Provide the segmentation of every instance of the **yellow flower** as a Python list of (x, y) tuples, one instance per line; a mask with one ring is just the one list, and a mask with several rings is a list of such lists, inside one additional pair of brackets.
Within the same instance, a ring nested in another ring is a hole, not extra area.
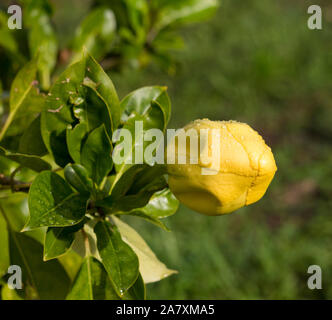
[[(168, 159), (167, 166), (169, 177), (168, 183), (171, 190), (180, 201), (191, 209), (206, 215), (215, 215), (226, 214), (257, 201), (264, 195), (277, 169), (271, 149), (265, 143), (262, 137), (247, 124), (234, 121), (211, 121), (207, 119), (194, 121), (183, 128), (188, 135), (192, 128), (197, 132), (198, 142), (198, 154), (196, 164), (189, 163), (190, 159), (195, 160), (190, 154), (191, 145), (187, 137), (183, 145), (178, 138), (167, 145), (167, 155), (176, 159), (175, 164), (170, 164)], [(177, 161), (180, 154), (186, 158), (185, 165)], [(204, 169), (211, 171), (204, 174)], [(211, 161), (207, 162), (207, 154)]]

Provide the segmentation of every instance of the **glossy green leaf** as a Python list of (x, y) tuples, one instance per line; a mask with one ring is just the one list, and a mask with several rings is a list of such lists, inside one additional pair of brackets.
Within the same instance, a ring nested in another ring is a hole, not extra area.
[(29, 126), (24, 132), (21, 138), (20, 137), (19, 147), (18, 151), (23, 154), (42, 156), (46, 154), (47, 150), (43, 142), (41, 134), (40, 119), (40, 114)]
[(67, 300), (119, 300), (119, 298), (116, 294), (114, 290), (106, 272), (102, 264), (94, 257), (88, 256), (84, 260), (75, 280), (72, 288), (70, 292), (67, 297)]
[[(144, 163), (144, 152), (146, 147), (151, 143), (144, 140), (144, 135), (147, 130), (152, 129), (159, 128), (162, 123), (161, 116), (155, 121), (149, 121), (154, 118), (149, 115), (152, 114), (156, 111), (157, 113), (161, 111), (154, 107), (149, 109), (149, 111), (144, 116), (135, 114), (124, 123), (123, 129), (128, 130), (132, 138), (132, 142), (127, 139), (120, 139), (116, 144), (112, 156), (114, 160), (116, 172), (117, 172), (116, 183), (128, 169), (134, 166), (136, 166)], [(135, 135), (135, 124), (137, 123), (143, 125), (143, 130), (137, 130)], [(137, 154), (137, 150), (142, 150), (141, 156)]]
[[(41, 122), (43, 139), (46, 146), (49, 151), (53, 156), (57, 164), (63, 167), (71, 161), (71, 154), (75, 161), (80, 160), (78, 153), (87, 134), (103, 124), (109, 136), (112, 136), (112, 128), (119, 123), (120, 112), (118, 99), (113, 85), (111, 81), (98, 64), (89, 55), (85, 54), (83, 59), (67, 68), (55, 83), (46, 99), (47, 109), (43, 113)], [(79, 120), (80, 124), (76, 124)]]
[(138, 269), (139, 268), (138, 259), (136, 255), (133, 251), (122, 239), (117, 227), (105, 221), (99, 221), (94, 228), (97, 238), (97, 247), (102, 260), (102, 262), (113, 284), (115, 289), (119, 296), (123, 296), (128, 289), (134, 284), (138, 277), (139, 272)]
[(84, 220), (78, 224), (71, 227), (52, 227), (48, 228), (45, 238), (44, 247), (44, 259), (45, 261), (53, 259), (58, 257), (66, 253), (70, 248), (75, 238), (75, 233), (82, 228), (84, 224)]
[(46, 147), (53, 156), (57, 164), (63, 167), (72, 160), (71, 159), (67, 149), (66, 140), (66, 130), (75, 120), (72, 114), (72, 106), (69, 100), (70, 96), (75, 94), (77, 96), (84, 95), (80, 86), (83, 80), (85, 73), (85, 61), (83, 60), (67, 68), (60, 76), (51, 89), (45, 101), (47, 108), (42, 114), (41, 119), (42, 136)]
[[(113, 157), (117, 174), (116, 180), (119, 180), (126, 170), (135, 165), (134, 163), (138, 164), (138, 159), (141, 163), (144, 159), (144, 152), (146, 147), (152, 143), (145, 140), (144, 136), (147, 130), (152, 129), (158, 129), (162, 131), (166, 128), (170, 115), (170, 102), (165, 87), (146, 87), (137, 90), (131, 93), (122, 100), (121, 105), (124, 111), (122, 118), (125, 122), (123, 128), (129, 131), (134, 141), (124, 141), (124, 139), (119, 139), (116, 144), (113, 154)], [(136, 150), (140, 150), (140, 148), (143, 152), (142, 156), (138, 155)], [(143, 127), (143, 130), (138, 129), (140, 122)], [(157, 143), (159, 147), (163, 140)]]
[(155, 192), (161, 190), (167, 186), (167, 182), (163, 179), (158, 182), (160, 183), (155, 183), (148, 187), (139, 191), (135, 194), (130, 194), (114, 200), (112, 195), (102, 200), (96, 202), (96, 205), (106, 208), (108, 213), (119, 213), (128, 212), (137, 208), (144, 207), (148, 203)]
[(31, 105), (25, 102), (29, 99), (29, 95), (33, 93), (33, 90), (35, 85), (37, 69), (36, 61), (34, 59), (28, 63), (19, 71), (14, 80), (11, 87), (9, 105), (10, 103), (10, 112), (5, 124), (0, 132), (0, 141), (2, 140), (6, 132), (18, 113), (22, 116), (22, 112), (23, 112)]
[(153, 166), (145, 165), (143, 169), (136, 174), (135, 177), (127, 191), (127, 194), (136, 194), (140, 191), (157, 191), (163, 189), (166, 183), (164, 176), (167, 172), (166, 166), (160, 165), (155, 165)]
[(65, 168), (64, 170), (64, 174), (67, 181), (68, 182), (77, 190), (82, 194), (90, 194), (91, 190), (92, 192), (94, 187), (92, 181), (88, 176), (88, 172), (82, 165), (76, 164), (68, 164)]
[(81, 156), (81, 161), (82, 165), (86, 168), (89, 173), (89, 175), (98, 185), (106, 177), (111, 170), (113, 165), (111, 156), (112, 150), (112, 145), (110, 140), (106, 132), (104, 124), (90, 133), (82, 149)]
[(85, 139), (88, 134), (88, 127), (87, 123), (79, 123), (73, 128), (67, 128), (66, 135), (66, 140), (68, 148), (69, 153), (71, 157), (76, 163), (80, 163), (80, 158), (82, 145)]
[[(122, 109), (121, 110), (119, 99), (112, 81), (102, 68), (92, 56), (87, 55), (86, 60), (86, 65), (87, 73), (85, 77), (83, 82), (84, 86), (88, 87), (93, 90), (96, 94), (103, 102), (107, 107), (105, 113), (106, 115), (108, 110), (108, 116), (104, 116), (103, 119), (108, 133), (111, 137), (111, 133), (119, 126)], [(106, 119), (110, 118), (111, 122), (111, 127), (109, 130)]]
[(139, 165), (136, 165), (131, 167), (127, 170), (120, 176), (114, 176), (114, 180), (112, 184), (112, 190), (110, 198), (112, 202), (113, 201), (114, 201), (121, 198), (122, 197), (126, 194), (133, 184), (136, 178), (140, 172), (146, 171), (146, 167), (147, 169), (149, 165), (143, 164)]
[(155, 27), (159, 30), (168, 26), (179, 25), (195, 22), (201, 21), (206, 19), (210, 17), (214, 14), (219, 5), (218, 0), (192, 0), (172, 1), (172, 0), (163, 3), (158, 16), (158, 20)]
[(116, 214), (124, 214), (131, 215), (143, 218), (150, 222), (151, 222), (164, 229), (169, 230), (160, 219), (168, 217), (174, 214), (177, 210), (179, 205), (179, 201), (175, 197), (168, 188), (157, 192), (150, 198), (149, 202), (145, 206), (141, 208), (137, 208), (127, 212), (116, 212)]
[(52, 300), (59, 299), (64, 299), (68, 291), (70, 282), (68, 277), (65, 271), (59, 262), (55, 260), (46, 262), (43, 261), (43, 246), (33, 239), (22, 234), (14, 232), (10, 232), (10, 257), (12, 265), (19, 265), (22, 269), (22, 274), (25, 292), (25, 299), (48, 299)]
[[(126, 96), (121, 102), (121, 107), (125, 112), (129, 116), (133, 111), (141, 115), (151, 115), (152, 102), (154, 101), (158, 103), (158, 107), (161, 109), (163, 116), (162, 120), (163, 122), (163, 127), (157, 126), (156, 128), (163, 130), (165, 129), (167, 125), (170, 118), (171, 112), (171, 106), (169, 98), (167, 92), (167, 87), (155, 86), (145, 87), (136, 90)], [(156, 113), (152, 115), (157, 117), (161, 116)]]
[(139, 260), (139, 269), (145, 283), (149, 283), (159, 281), (173, 274), (178, 272), (167, 268), (166, 265), (159, 261), (156, 256), (144, 240), (136, 231), (127, 224), (115, 217), (113, 215), (112, 218), (119, 230), (123, 241), (127, 243), (135, 252)]
[(25, 230), (30, 230), (36, 228), (47, 226), (48, 227), (62, 227), (75, 225), (81, 221), (85, 215), (87, 203), (87, 197), (76, 193), (72, 190), (65, 180), (55, 173), (49, 171), (45, 171), (37, 176), (30, 188), (28, 203), (29, 203), (30, 217), (28, 222), (25, 227)]
[(122, 298), (124, 300), (145, 300), (146, 298), (146, 287), (142, 277), (141, 274), (139, 274), (137, 279), (133, 286), (132, 286)]
[(73, 48), (76, 53), (74, 60), (78, 58), (84, 47), (94, 56), (98, 59), (102, 58), (111, 48), (112, 42), (115, 36), (116, 26), (116, 20), (114, 15), (112, 11), (107, 8), (100, 7), (91, 11), (88, 16), (84, 19), (76, 31), (75, 37), (73, 41)]
[(0, 148), (0, 156), (6, 157), (7, 158), (20, 164), (23, 166), (33, 170), (37, 172), (40, 172), (46, 170), (50, 170), (51, 168), (50, 164), (45, 161), (38, 156), (28, 154), (24, 154), (13, 152), (8, 151), (1, 147)]
[(106, 208), (108, 213), (128, 212), (134, 209), (143, 207), (147, 204), (154, 193), (165, 188), (167, 183), (164, 177), (165, 170), (163, 166), (157, 166), (151, 167), (147, 165), (135, 165), (124, 172), (118, 181), (114, 181), (111, 195), (103, 199), (96, 202), (96, 205)]

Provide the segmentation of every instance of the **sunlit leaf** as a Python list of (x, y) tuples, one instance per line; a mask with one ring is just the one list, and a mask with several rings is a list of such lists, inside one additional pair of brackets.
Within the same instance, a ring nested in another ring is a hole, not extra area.
[(6, 221), (3, 215), (2, 209), (0, 206), (0, 244), (1, 242), (0, 251), (0, 278), (7, 273), (8, 268), (10, 264), (9, 249), (9, 237), (7, 225)]
[(36, 61), (32, 60), (23, 67), (16, 76), (11, 86), (10, 97), (9, 106), (10, 104), (10, 112), (5, 124), (0, 132), (0, 141), (1, 141), (9, 127), (17, 115), (20, 114), (20, 117), (25, 112), (27, 108), (32, 106), (29, 104), (27, 104), (27, 100), (29, 100), (29, 96), (35, 92), (33, 90), (35, 85), (37, 69)]
[(44, 111), (41, 119), (42, 134), (45, 145), (55, 159), (56, 163), (63, 167), (71, 161), (71, 154), (75, 161), (79, 160), (79, 153), (81, 149), (83, 141), (88, 133), (104, 124), (107, 133), (111, 137), (113, 128), (119, 123), (120, 113), (118, 98), (111, 80), (109, 78), (93, 58), (86, 54), (81, 60), (67, 68), (58, 79), (53, 86), (46, 100), (47, 110)]
[(161, 29), (167, 26), (180, 25), (188, 23), (197, 22), (206, 19), (210, 17), (214, 14), (219, 5), (218, 0), (185, 0), (179, 1), (164, 1), (161, 6), (160, 11), (156, 25), (156, 29)]
[(41, 156), (45, 155), (47, 152), (47, 150), (43, 142), (41, 134), (40, 121), (40, 116), (38, 116), (30, 125), (24, 132), (21, 138), (20, 137), (19, 147), (18, 151), (21, 153), (26, 154)]
[(169, 230), (160, 219), (168, 217), (174, 214), (177, 210), (179, 205), (179, 201), (175, 197), (168, 188), (157, 192), (151, 197), (149, 202), (143, 207), (134, 209), (130, 211), (124, 212), (117, 211), (116, 214), (124, 214), (131, 215), (143, 218), (150, 222), (151, 222), (164, 229)]
[(137, 256), (139, 260), (139, 269), (145, 283), (149, 283), (159, 281), (173, 274), (178, 272), (167, 268), (166, 265), (159, 261), (156, 256), (144, 240), (135, 230), (125, 223), (116, 217), (112, 216), (113, 220), (119, 229), (122, 239), (133, 249)]
[(12, 265), (19, 265), (22, 269), (23, 282), (25, 285), (25, 299), (48, 299), (52, 300), (59, 299), (64, 299), (67, 293), (70, 284), (69, 279), (65, 271), (59, 262), (55, 260), (46, 262), (43, 261), (43, 249), (41, 244), (34, 240), (22, 234), (14, 232), (10, 232), (10, 257)]
[(36, 228), (47, 226), (48, 227), (62, 227), (75, 225), (83, 219), (86, 211), (87, 199), (85, 196), (75, 193), (65, 181), (65, 180), (55, 173), (49, 171), (45, 171), (37, 176), (30, 188), (29, 195), (29, 203), (30, 217), (28, 222), (25, 227), (25, 230), (30, 230)]
[(45, 238), (44, 247), (44, 259), (45, 261), (53, 259), (58, 257), (66, 253), (70, 248), (73, 242), (75, 237), (75, 233), (83, 227), (85, 221), (83, 221), (78, 224), (74, 226), (70, 227), (54, 227), (48, 228)]
[(137, 279), (139, 273), (138, 268), (138, 260), (136, 255), (133, 251), (121, 238), (121, 236), (116, 226), (104, 221), (99, 221), (94, 228), (97, 238), (97, 247), (102, 260), (102, 262), (111, 280), (118, 295), (123, 296), (128, 289), (134, 284)]
[(82, 166), (78, 164), (69, 164), (65, 167), (64, 172), (64, 174), (67, 181), (77, 190), (82, 194), (88, 194), (93, 191), (94, 186), (92, 181), (88, 176), (88, 171)]
[(75, 61), (82, 51), (84, 47), (94, 56), (98, 59), (102, 58), (110, 49), (112, 44), (112, 41), (115, 35), (116, 25), (116, 20), (114, 15), (112, 11), (107, 8), (100, 7), (91, 11), (88, 16), (84, 19), (76, 31), (75, 37), (73, 41), (73, 49), (76, 53), (74, 59)]
[(70, 292), (67, 297), (67, 300), (119, 300), (119, 298), (115, 292), (110, 281), (106, 272), (102, 264), (94, 257), (88, 256), (84, 260), (75, 280), (72, 288)]
[(24, 154), (13, 152), (8, 151), (1, 147), (0, 148), (0, 156), (3, 156), (22, 165), (23, 166), (31, 169), (35, 171), (40, 172), (46, 170), (50, 170), (51, 168), (50, 164), (45, 161), (38, 156), (28, 154)]
[(90, 133), (82, 149), (81, 156), (81, 162), (83, 166), (87, 169), (92, 180), (98, 184), (106, 177), (111, 170), (113, 165), (112, 160), (111, 154), (112, 150), (112, 145), (110, 140), (106, 132), (104, 125), (101, 126)]

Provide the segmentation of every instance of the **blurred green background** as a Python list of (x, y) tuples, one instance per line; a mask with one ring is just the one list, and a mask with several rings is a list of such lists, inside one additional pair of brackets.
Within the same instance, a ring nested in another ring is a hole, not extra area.
[[(162, 261), (180, 273), (157, 283), (148, 285), (148, 299), (332, 299), (332, 84), (332, 4), (330, 0), (318, 0), (314, 3), (322, 6), (323, 14), (323, 30), (308, 30), (307, 25), (307, 10), (312, 1), (298, 0), (289, 1), (285, 0), (223, 0), (216, 16), (210, 21), (185, 29), (183, 33), (186, 44), (185, 50), (173, 53), (179, 62), (176, 73), (167, 74), (154, 64), (143, 70), (124, 69), (122, 73), (111, 72), (110, 75), (121, 98), (134, 89), (148, 85), (168, 85), (172, 104), (172, 118), (169, 128), (179, 128), (196, 118), (209, 118), (213, 120), (234, 120), (246, 122), (259, 132), (273, 150), (278, 168), (275, 178), (263, 199), (230, 215), (218, 217), (206, 217), (183, 207), (166, 222), (173, 231), (169, 233), (136, 218), (127, 219), (138, 230)], [(63, 43), (88, 10), (89, 0), (52, 1), (56, 6), (55, 21)], [(309, 265), (320, 265), (323, 273), (322, 290), (311, 290), (307, 288), (308, 270)]]
[[(307, 25), (309, 1), (239, 0), (223, 0), (217, 15), (213, 20), (185, 30), (186, 49), (178, 54), (178, 59), (181, 63), (174, 76), (166, 75), (154, 67), (135, 72), (128, 70), (121, 74), (110, 74), (121, 95), (144, 85), (162, 84), (168, 86), (172, 104), (172, 118), (169, 128), (181, 127), (193, 119), (207, 117), (214, 120), (235, 120), (247, 122), (260, 133), (273, 150), (278, 168), (276, 175), (267, 193), (261, 201), (229, 215), (218, 217), (205, 217), (183, 207), (168, 221), (173, 233), (165, 232), (136, 219), (130, 219), (161, 259), (171, 267), (178, 270), (179, 274), (147, 287), (151, 299), (291, 299), (332, 298), (332, 84), (332, 1), (316, 1), (323, 9), (323, 30), (308, 30)], [(315, 264), (322, 268), (323, 290), (311, 290), (307, 288), (308, 267)]]

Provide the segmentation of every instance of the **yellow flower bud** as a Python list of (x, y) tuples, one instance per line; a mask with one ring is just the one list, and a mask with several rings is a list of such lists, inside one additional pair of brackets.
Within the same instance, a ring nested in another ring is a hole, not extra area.
[[(195, 121), (184, 127), (185, 133), (192, 132), (194, 128), (198, 137), (198, 151), (196, 164), (190, 163), (190, 159), (194, 161), (194, 157), (190, 155), (191, 144), (187, 137), (184, 144), (180, 144), (179, 139), (174, 139), (167, 147), (167, 156), (175, 156), (176, 160), (174, 164), (167, 163), (169, 177), (168, 181), (170, 189), (181, 202), (190, 208), (206, 215), (217, 215), (226, 214), (257, 201), (264, 195), (277, 169), (271, 149), (265, 143), (262, 137), (247, 124), (234, 121), (211, 121), (207, 119)], [(179, 155), (186, 158), (185, 165), (178, 161)], [(210, 174), (204, 174), (203, 168), (211, 170)], [(210, 164), (206, 160), (206, 155), (210, 156)]]

